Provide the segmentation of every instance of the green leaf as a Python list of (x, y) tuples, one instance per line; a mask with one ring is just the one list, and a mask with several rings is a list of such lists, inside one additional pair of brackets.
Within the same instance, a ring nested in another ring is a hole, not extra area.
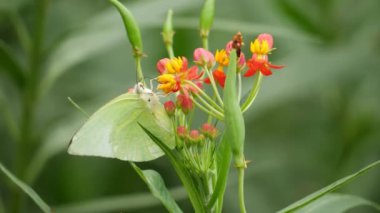
[(160, 140), (147, 129), (141, 125), (140, 124), (141, 127), (145, 132), (162, 150), (167, 156), (183, 184), (185, 188), (188, 193), (189, 197), (195, 211), (196, 212), (206, 212), (205, 206), (204, 206), (199, 193), (196, 189), (197, 188), (192, 180), (191, 176), (189, 172), (185, 166), (183, 165), (181, 157), (176, 153), (169, 149), (170, 148), (165, 145), (165, 143)]
[(23, 78), (25, 77), (21, 67), (17, 60), (10, 49), (4, 42), (0, 40), (0, 71), (6, 72), (16, 84), (20, 87), (23, 85), (25, 79)]
[[(100, 198), (88, 201), (60, 206), (54, 207), (55, 212), (60, 213), (93, 213), (97, 212), (101, 213), (106, 212), (120, 212), (120, 210), (131, 212), (134, 210), (140, 210), (143, 208), (147, 208), (156, 206), (162, 203), (150, 193), (152, 192), (147, 192), (145, 193), (139, 193), (128, 195), (124, 195)], [(170, 192), (176, 200), (182, 200), (188, 197), (183, 187), (177, 187), (170, 190)]]
[(16, 117), (15, 118), (15, 114), (12, 110), (12, 108), (8, 99), (7, 100), (2, 90), (0, 90), (0, 115), (2, 116), (2, 120), (5, 124), (10, 134), (14, 140), (17, 140), (20, 134), (18, 133), (20, 132)]
[(286, 212), (292, 212), (301, 208), (315, 201), (320, 198), (324, 195), (339, 188), (348, 183), (354, 180), (354, 179), (367, 172), (371, 169), (379, 165), (380, 164), (380, 160), (379, 160), (367, 166), (355, 173), (345, 177), (321, 189), (313, 193), (298, 201), (279, 211), (279, 213)]
[(18, 186), (41, 208), (42, 211), (46, 213), (51, 212), (51, 209), (40, 197), (33, 189), (20, 180), (2, 165), (2, 163), (0, 163), (0, 170)]
[(335, 213), (339, 213), (344, 212), (352, 208), (363, 205), (370, 206), (380, 211), (380, 206), (377, 204), (360, 197), (352, 195), (342, 194), (328, 194), (313, 202), (311, 204), (304, 207), (296, 211), (298, 213), (317, 213), (324, 212)]
[(153, 170), (141, 170), (136, 164), (132, 163), (131, 164), (134, 169), (145, 183), (146, 183), (153, 195), (154, 196), (160, 200), (169, 212), (174, 213), (181, 213), (182, 211), (179, 207), (166, 187), (164, 181), (159, 173)]
[(5, 210), (2, 198), (0, 195), (0, 212), (5, 212)]
[(229, 173), (232, 154), (227, 138), (223, 136), (218, 147), (217, 152), (217, 181), (215, 185), (214, 191), (210, 199), (208, 204), (208, 208), (212, 208), (217, 200), (221, 203), (223, 203), (223, 199), (225, 190), (226, 188), (228, 175)]

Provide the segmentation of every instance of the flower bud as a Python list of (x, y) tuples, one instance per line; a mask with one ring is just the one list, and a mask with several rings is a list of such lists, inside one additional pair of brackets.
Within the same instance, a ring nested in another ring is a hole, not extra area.
[(167, 101), (164, 103), (164, 107), (167, 113), (170, 117), (174, 115), (176, 108), (176, 107), (173, 101)]
[(184, 113), (186, 114), (193, 109), (193, 103), (189, 95), (187, 94), (188, 95), (183, 94), (179, 94), (177, 97), (177, 101), (176, 102), (177, 106), (181, 108)]
[(208, 37), (209, 32), (211, 27), (213, 23), (215, 11), (215, 0), (205, 0), (201, 13), (200, 18), (200, 25), (201, 37)]
[(212, 124), (206, 123), (204, 125), (203, 123), (201, 130), (204, 135), (209, 138), (213, 140), (214, 139), (216, 138), (218, 134), (218, 131)]
[(261, 34), (257, 37), (257, 40), (262, 43), (264, 41), (266, 41), (268, 45), (268, 48), (271, 49), (272, 49), (273, 45), (273, 39), (272, 35), (265, 33)]
[(215, 63), (215, 59), (212, 53), (202, 48), (198, 48), (194, 50), (194, 62), (198, 65), (203, 67), (204, 66), (208, 66), (206, 67), (211, 68)]
[(187, 130), (186, 127), (182, 126), (178, 126), (177, 129), (177, 134), (180, 139), (184, 139), (186, 138), (188, 133), (187, 134)]
[(201, 134), (200, 134), (198, 130), (191, 130), (189, 134), (189, 138), (191, 142), (197, 143), (201, 142), (204, 138), (205, 137)]
[(143, 53), (143, 48), (140, 30), (135, 19), (130, 11), (121, 3), (117, 0), (110, 0), (110, 1), (116, 8), (120, 14), (123, 20), (126, 32), (131, 45), (136, 56), (141, 56)]

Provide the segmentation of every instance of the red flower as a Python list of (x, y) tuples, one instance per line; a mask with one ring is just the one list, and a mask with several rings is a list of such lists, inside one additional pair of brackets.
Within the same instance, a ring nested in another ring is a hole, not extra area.
[(245, 77), (249, 77), (254, 75), (257, 71), (260, 71), (263, 75), (268, 76), (272, 74), (271, 68), (276, 69), (280, 69), (284, 67), (285, 66), (274, 65), (270, 63), (269, 63), (267, 59), (257, 59), (254, 54), (252, 58), (253, 59), (251, 59), (247, 61), (247, 65), (249, 68), (245, 74), (244, 75)]
[[(218, 69), (212, 72), (213, 76), (213, 77), (216, 82), (217, 82), (223, 89), (225, 84), (226, 74), (222, 71), (224, 70), (220, 70)], [(212, 83), (211, 82), (209, 78), (205, 78), (207, 79), (204, 79), (204, 82), (208, 84)]]
[(255, 40), (255, 41), (251, 43), (250, 49), (253, 54), (251, 59), (247, 61), (248, 70), (247, 71), (243, 76), (248, 77), (253, 75), (258, 71), (260, 71), (263, 75), (267, 76), (272, 74), (271, 68), (276, 69), (280, 69), (284, 67), (285, 66), (272, 65), (274, 64), (269, 63), (268, 58), (268, 54), (270, 54), (273, 49), (273, 39), (271, 35), (269, 34), (260, 34)]

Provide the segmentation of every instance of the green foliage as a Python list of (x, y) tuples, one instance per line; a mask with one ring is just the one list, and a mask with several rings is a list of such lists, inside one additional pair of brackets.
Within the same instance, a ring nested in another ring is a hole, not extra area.
[(191, 178), (190, 173), (185, 166), (182, 159), (180, 157), (177, 153), (169, 149), (164, 142), (163, 142), (149, 131), (149, 130), (142, 126), (141, 127), (150, 138), (159, 146), (169, 159), (171, 163), (177, 174), (181, 180), (186, 190), (193, 205), (194, 211), (199, 212), (206, 212), (206, 209), (197, 190), (197, 186), (194, 183)]
[[(380, 165), (380, 161), (376, 161), (357, 172), (341, 179), (319, 190), (296, 202), (285, 208), (279, 211), (280, 213), (283, 212), (292, 212), (296, 211), (301, 208), (307, 206), (311, 203), (316, 202), (320, 203), (321, 202), (326, 202), (326, 200), (320, 201), (319, 198), (320, 198), (326, 194), (335, 190), (350, 182), (356, 178), (360, 176), (379, 165)], [(319, 204), (314, 204), (317, 205)]]
[(136, 164), (132, 163), (132, 166), (139, 175), (143, 181), (147, 184), (150, 190), (155, 197), (159, 199), (170, 213), (181, 213), (182, 211), (172, 197), (170, 193), (167, 189), (163, 180), (160, 174), (157, 172), (153, 170), (141, 170)]
[(364, 205), (372, 207), (380, 211), (380, 206), (377, 204), (357, 196), (341, 194), (337, 194), (333, 193), (334, 194), (329, 194), (325, 195), (317, 200), (296, 211), (296, 212), (303, 213), (312, 213), (325, 212), (336, 213), (345, 212), (355, 207), (362, 206)]
[(24, 191), (40, 208), (43, 212), (47, 213), (51, 212), (51, 209), (45, 201), (41, 199), (41, 197), (30, 187), (14, 175), (0, 163), (0, 169), (10, 180)]

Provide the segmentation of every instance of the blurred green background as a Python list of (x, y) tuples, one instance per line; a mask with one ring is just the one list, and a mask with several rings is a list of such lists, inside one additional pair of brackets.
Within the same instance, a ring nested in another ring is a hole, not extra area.
[[(215, 22), (210, 38), (210, 50), (221, 49), (234, 33), (241, 30), (246, 42), (245, 51), (248, 55), (249, 42), (261, 32), (273, 33), (276, 50), (270, 60), (275, 64), (285, 64), (285, 68), (264, 79), (263, 86), (253, 108), (247, 113), (246, 120), (247, 129), (246, 158), (252, 161), (247, 169), (246, 182), (247, 208), (249, 212), (273, 212), (338, 179), (347, 175), (380, 158), (380, 12), (380, 0), (357, 1), (351, 0), (308, 0), (304, 1), (288, 0), (241, 0), (237, 1), (217, 0)], [(104, 207), (95, 207), (101, 212), (166, 212), (154, 198), (150, 197), (147, 188), (127, 162), (111, 159), (70, 156), (66, 152), (70, 139), (86, 118), (68, 102), (67, 97), (71, 97), (88, 112), (93, 112), (107, 101), (124, 92), (135, 83), (134, 63), (119, 13), (105, 0), (14, 0), (10, 1), (0, 0), (0, 161), (18, 176), (32, 186), (49, 205), (69, 212), (92, 202)], [(156, 74), (155, 62), (166, 55), (160, 32), (167, 9), (174, 9), (175, 42), (174, 47), (176, 54), (192, 58), (192, 50), (201, 45), (197, 28), (202, 0), (136, 0), (124, 2), (134, 14), (142, 30), (145, 52), (148, 56), (143, 61), (143, 69), (147, 77), (153, 78)], [(40, 212), (30, 199), (20, 196), (19, 189), (0, 174), (0, 212)], [(339, 191), (359, 195), (376, 202), (380, 203), (380, 170), (377, 168)], [(139, 164), (144, 168), (153, 168), (162, 174), (168, 187), (175, 189), (175, 195), (186, 212), (192, 212), (189, 202), (185, 199), (183, 190), (178, 189), (179, 181), (167, 160), (162, 158), (150, 163)], [(238, 211), (236, 181), (233, 168), (225, 199), (225, 213)], [(369, 208), (355, 208), (351, 212), (372, 212)], [(245, 79), (245, 92), (249, 89), (253, 79)], [(129, 208), (124, 211), (119, 205), (129, 203)], [(41, 5), (47, 4), (46, 10), (41, 10)], [(40, 19), (45, 12), (45, 20)]]

